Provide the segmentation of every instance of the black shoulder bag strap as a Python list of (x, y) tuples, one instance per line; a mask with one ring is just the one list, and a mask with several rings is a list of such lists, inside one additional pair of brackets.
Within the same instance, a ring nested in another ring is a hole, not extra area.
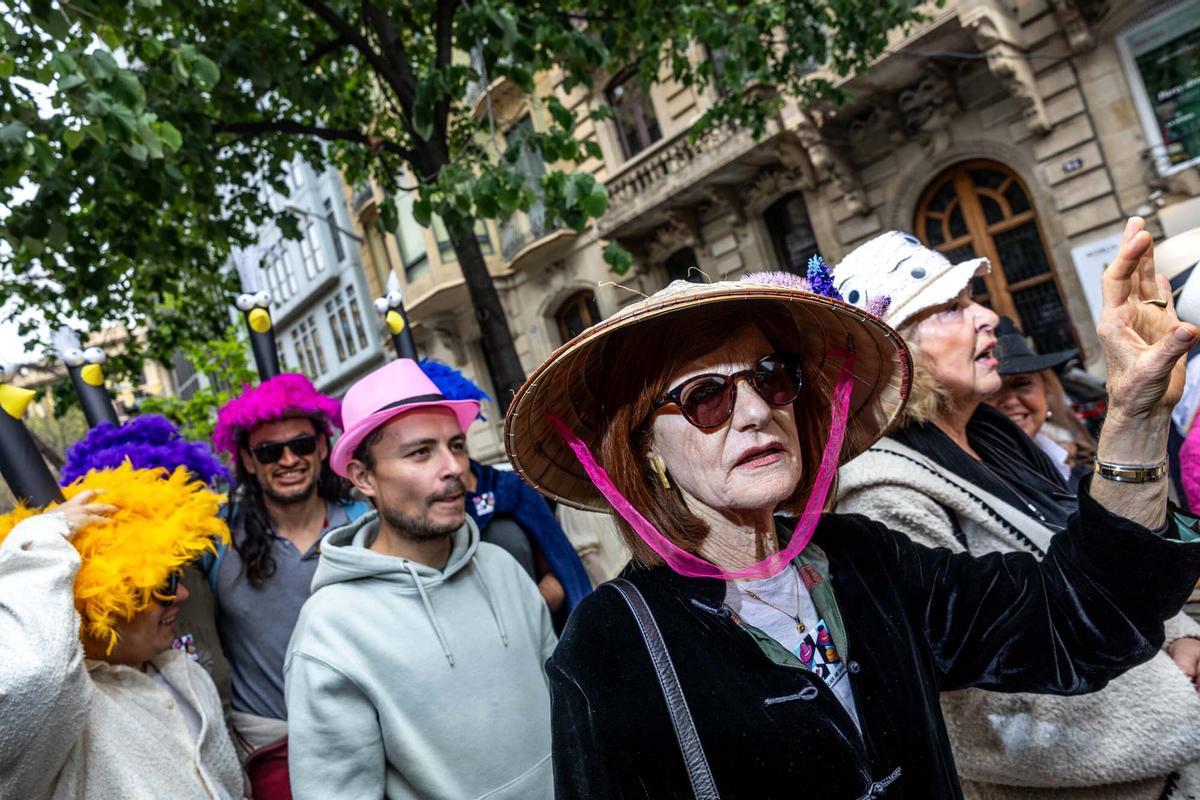
[(719, 796), (702, 746), (676, 672), (657, 623), (644, 597), (634, 584), (624, 579), (616, 579), (606, 584), (620, 592), (632, 611), (648, 650), (664, 696), (689, 777), (695, 798), (699, 800), (719, 800)]

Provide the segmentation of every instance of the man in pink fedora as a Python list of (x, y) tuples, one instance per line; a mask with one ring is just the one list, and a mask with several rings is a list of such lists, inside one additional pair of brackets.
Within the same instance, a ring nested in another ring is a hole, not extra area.
[(365, 377), (347, 391), (342, 408), (345, 432), (332, 448), (331, 465), (372, 501), (375, 511), (326, 535), (312, 588), (290, 642), (285, 664), (291, 782), (294, 798), (363, 797), (416, 798), (552, 798), (550, 707), (543, 665), (557, 643), (549, 613), (534, 583), (514, 559), (499, 547), (479, 542), (479, 531), (464, 509), (464, 434), (479, 412), (478, 400), (447, 400), (413, 360), (399, 359)]

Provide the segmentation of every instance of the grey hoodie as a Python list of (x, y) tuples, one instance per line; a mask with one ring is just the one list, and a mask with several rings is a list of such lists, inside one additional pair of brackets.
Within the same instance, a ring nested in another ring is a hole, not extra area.
[(304, 604), (285, 659), (285, 689), (289, 722), (289, 772), (295, 800), (369, 798), (552, 799), (550, 706), (543, 665), (557, 644), (550, 617), (535, 584), (509, 554), (480, 540), (471, 518), (454, 534), (451, 555), (443, 570), (366, 549), (378, 533), (378, 515), (371, 512), (356, 522), (330, 532), (324, 540), (309, 600)]

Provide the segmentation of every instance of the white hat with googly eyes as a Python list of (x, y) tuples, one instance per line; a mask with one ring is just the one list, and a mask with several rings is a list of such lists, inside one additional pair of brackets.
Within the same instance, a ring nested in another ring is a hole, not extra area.
[(922, 311), (947, 303), (955, 298), (974, 277), (987, 274), (991, 268), (988, 258), (977, 258), (953, 264), (942, 254), (924, 246), (915, 235), (898, 231), (889, 231), (864, 243), (845, 257), (833, 270), (833, 284), (845, 300), (881, 318), (893, 328), (899, 328)]

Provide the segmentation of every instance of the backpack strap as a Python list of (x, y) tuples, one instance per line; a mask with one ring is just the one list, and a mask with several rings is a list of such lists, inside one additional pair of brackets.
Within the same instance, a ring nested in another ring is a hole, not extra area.
[(657, 623), (644, 597), (634, 584), (625, 579), (618, 578), (605, 584), (620, 592), (632, 611), (648, 650), (664, 696), (696, 800), (719, 800), (719, 796), (701, 743), (676, 672)]

